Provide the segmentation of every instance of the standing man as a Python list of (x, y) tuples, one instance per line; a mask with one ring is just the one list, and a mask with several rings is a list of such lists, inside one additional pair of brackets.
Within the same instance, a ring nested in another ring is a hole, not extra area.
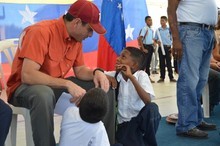
[(166, 69), (165, 71), (165, 69), (167, 65), (168, 75), (171, 83), (172, 82), (176, 82), (176, 81), (173, 76), (173, 74), (171, 62), (171, 50), (172, 40), (170, 30), (168, 26), (167, 28), (167, 17), (165, 16), (161, 16), (160, 23), (161, 23), (161, 27), (156, 30), (155, 38), (154, 39), (157, 44), (158, 42), (159, 47), (158, 50), (159, 57), (160, 75), (160, 80), (159, 78), (158, 83), (164, 82), (165, 76)]
[(208, 134), (202, 130), (212, 130), (216, 129), (216, 125), (204, 122), (203, 117), (203, 113), (200, 101), (203, 89), (206, 83), (208, 78), (210, 58), (214, 43), (214, 26), (217, 22), (217, 9), (216, 0), (168, 0), (168, 16), (169, 24), (171, 29), (173, 40), (173, 53), (174, 57), (178, 59), (179, 73), (179, 77), (177, 83), (177, 104), (179, 113), (178, 116), (178, 121), (176, 125), (176, 131), (177, 135), (182, 136), (194, 137), (199, 138), (207, 138)]
[(152, 24), (152, 20), (151, 16), (146, 16), (145, 19), (146, 26), (142, 28), (141, 33), (140, 31), (139, 43), (142, 51), (146, 53), (146, 62), (145, 66), (146, 64), (145, 70), (149, 77), (151, 81), (151, 83), (155, 83), (154, 82), (150, 77), (150, 67), (153, 51), (154, 53), (154, 47), (155, 45), (153, 39), (154, 32), (152, 28), (151, 29)]
[(73, 98), (69, 101), (79, 104), (86, 91), (71, 80), (72, 78), (64, 79), (65, 76), (71, 68), (73, 69), (75, 76), (79, 79), (87, 81), (89, 80), (93, 80), (97, 88), (99, 86), (107, 92), (109, 88), (109, 82), (102, 70), (98, 69), (92, 70), (85, 66), (83, 57), (82, 46), (82, 41), (87, 38), (93, 36), (93, 30), (100, 34), (104, 34), (106, 32), (105, 28), (101, 25), (99, 19), (100, 13), (97, 7), (91, 2), (84, 0), (79, 0), (70, 6), (68, 13), (58, 19), (43, 21), (25, 28), (20, 37), (19, 44), (12, 66), (12, 72), (7, 83), (8, 89), (7, 87), (8, 101), (13, 105), (30, 109), (31, 121), (34, 142), (35, 146), (56, 146), (54, 135), (53, 136), (54, 128), (53, 117), (55, 104), (59, 97), (55, 94), (57, 90), (65, 91), (72, 95)]

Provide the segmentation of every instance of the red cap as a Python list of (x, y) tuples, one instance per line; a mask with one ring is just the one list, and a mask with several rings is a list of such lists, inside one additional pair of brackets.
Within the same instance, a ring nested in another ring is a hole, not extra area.
[(96, 5), (91, 2), (90, 2), (86, 0), (77, 0), (76, 2), (71, 5), (68, 11), (68, 13), (72, 15), (72, 16), (76, 18), (80, 18), (83, 21), (90, 24), (89, 25), (93, 28), (92, 29), (95, 31), (99, 34), (104, 34), (106, 33), (106, 29), (102, 26), (99, 20), (100, 16), (100, 12)]

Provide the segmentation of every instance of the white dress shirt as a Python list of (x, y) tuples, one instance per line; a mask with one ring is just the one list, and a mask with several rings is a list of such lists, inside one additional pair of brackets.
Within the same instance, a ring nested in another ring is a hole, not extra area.
[[(140, 111), (145, 105), (141, 98), (139, 96), (133, 84), (129, 78), (126, 82), (124, 79), (121, 73), (119, 73), (117, 77), (117, 81), (120, 82), (118, 98), (118, 114), (117, 119), (119, 124), (128, 121), (130, 121), (132, 117), (136, 117)], [(145, 71), (140, 70), (140, 71), (135, 72), (133, 75), (137, 80), (141, 86), (146, 92), (150, 94), (151, 99), (153, 99), (155, 96), (153, 88), (148, 75)], [(110, 71), (112, 72), (104, 72), (108, 75), (113, 76), (115, 75), (115, 71)]]

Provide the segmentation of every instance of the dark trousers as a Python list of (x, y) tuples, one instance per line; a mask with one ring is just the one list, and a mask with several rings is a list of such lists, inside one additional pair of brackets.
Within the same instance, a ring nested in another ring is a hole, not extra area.
[(162, 54), (162, 51), (160, 46), (158, 49), (159, 58), (160, 74), (160, 78), (165, 79), (165, 72), (166, 72), (165, 68), (167, 67), (168, 73), (169, 78), (172, 79), (173, 79), (173, 74), (171, 62), (171, 56), (170, 47), (166, 47), (164, 46), (165, 55)]
[(0, 146), (4, 146), (5, 141), (8, 133), (12, 118), (12, 111), (9, 105), (8, 105), (3, 101), (0, 99)]
[(158, 107), (155, 103), (152, 103), (145, 105), (141, 110), (137, 116), (138, 117), (133, 117), (129, 122), (125, 122), (121, 124), (118, 125), (118, 128), (116, 134), (116, 140), (124, 146), (157, 146), (156, 136), (155, 136), (159, 125), (160, 119), (161, 121), (161, 116), (159, 112)]
[(215, 106), (213, 105), (218, 105), (220, 101), (220, 91), (219, 93), (220, 89), (220, 72), (217, 71), (210, 68), (209, 73), (208, 79), (209, 91), (210, 105)]
[(175, 73), (178, 73), (178, 61), (175, 59), (174, 58), (173, 63)]
[(154, 53), (154, 49), (153, 45), (148, 45), (144, 44), (144, 49), (147, 49), (148, 51), (148, 53), (146, 53), (145, 66), (145, 70), (149, 77), (150, 75), (150, 67), (153, 51)]

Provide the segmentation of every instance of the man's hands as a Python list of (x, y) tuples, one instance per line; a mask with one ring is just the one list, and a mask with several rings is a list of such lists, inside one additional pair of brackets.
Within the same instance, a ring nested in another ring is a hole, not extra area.
[(117, 87), (117, 80), (115, 79), (116, 78), (108, 75), (106, 75), (109, 81), (110, 86), (111, 84), (112, 89), (116, 89)]
[(78, 105), (85, 94), (86, 92), (87, 91), (71, 81), (68, 81), (68, 86), (67, 84), (68, 88), (67, 87), (68, 92), (72, 95), (72, 99), (71, 97), (70, 102), (74, 102), (78, 107)]
[(182, 52), (183, 54), (182, 49), (182, 44), (179, 39), (174, 41), (173, 42), (172, 54), (173, 54), (175, 60), (181, 60), (182, 56)]
[(108, 92), (110, 84), (109, 86), (109, 82), (106, 76), (102, 71), (98, 70), (96, 70), (94, 74), (94, 76), (93, 80), (95, 84), (96, 89), (97, 87), (101, 87), (105, 92)]
[[(67, 87), (68, 91), (72, 96), (73, 98), (70, 99), (70, 102), (73, 102), (78, 106), (81, 100), (85, 94), (86, 92), (87, 91), (76, 84), (70, 81), (69, 80)], [(105, 92), (108, 92), (109, 88), (109, 82), (105, 74), (101, 71), (97, 70), (97, 72), (96, 70), (94, 74), (94, 78), (93, 80), (95, 84), (96, 89), (97, 87), (101, 87)]]

